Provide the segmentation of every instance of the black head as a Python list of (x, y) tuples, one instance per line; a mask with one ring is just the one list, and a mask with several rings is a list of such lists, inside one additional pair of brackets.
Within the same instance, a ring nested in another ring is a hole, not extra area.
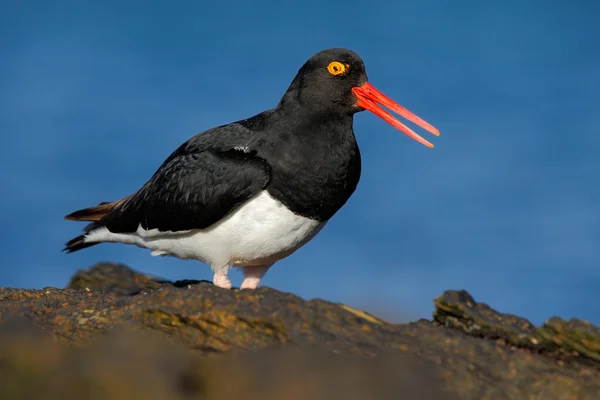
[(330, 110), (345, 114), (352, 114), (363, 109), (356, 106), (357, 99), (352, 92), (352, 88), (362, 85), (367, 82), (367, 76), (362, 59), (353, 51), (341, 48), (331, 48), (319, 52), (308, 59), (298, 72), (281, 102), (295, 101), (305, 107), (315, 108), (321, 110)]
[(344, 115), (350, 115), (366, 109), (376, 114), (412, 138), (429, 147), (433, 146), (397, 120), (379, 106), (379, 104), (384, 106), (433, 133), (439, 136), (439, 131), (418, 117), (388, 98), (368, 83), (368, 79), (363, 61), (355, 52), (342, 48), (330, 48), (317, 53), (307, 60), (299, 71), (281, 100), (278, 107), (297, 106), (316, 112), (334, 113)]

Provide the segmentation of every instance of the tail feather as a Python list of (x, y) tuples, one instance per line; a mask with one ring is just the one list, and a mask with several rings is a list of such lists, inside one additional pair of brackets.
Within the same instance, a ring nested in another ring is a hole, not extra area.
[(88, 221), (97, 222), (116, 208), (124, 204), (131, 196), (131, 195), (118, 200), (113, 202), (102, 202), (95, 206), (75, 211), (65, 216), (65, 220), (82, 221)]
[[(75, 211), (65, 216), (65, 220), (82, 221), (92, 222), (83, 228), (83, 233), (88, 233), (92, 230), (100, 226), (99, 221), (115, 209), (123, 205), (131, 196), (131, 195), (113, 202), (102, 202), (95, 206)], [(99, 242), (85, 242), (86, 235), (84, 234), (74, 238), (67, 242), (63, 251), (70, 253), (101, 243)]]
[(67, 242), (65, 248), (62, 250), (66, 252), (66, 253), (70, 253), (89, 247), (90, 247), (100, 243), (98, 242), (85, 242), (85, 235), (81, 235), (74, 238)]

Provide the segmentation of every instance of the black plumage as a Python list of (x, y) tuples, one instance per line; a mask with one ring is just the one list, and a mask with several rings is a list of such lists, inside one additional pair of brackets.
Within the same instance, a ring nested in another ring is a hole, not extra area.
[[(145, 229), (157, 229), (161, 231), (177, 231), (206, 228), (217, 222), (250, 198), (265, 189), (295, 213), (321, 221), (329, 220), (346, 202), (355, 190), (359, 181), (361, 169), (360, 153), (352, 128), (353, 114), (361, 109), (352, 105), (354, 101), (350, 88), (367, 81), (362, 60), (352, 52), (344, 49), (330, 49), (312, 58), (301, 68), (276, 108), (261, 113), (250, 118), (214, 128), (196, 135), (184, 143), (167, 158), (147, 183), (127, 200), (100, 219), (87, 226), (84, 231), (88, 232), (103, 225), (115, 233), (132, 233), (141, 225)], [(352, 66), (345, 77), (333, 77), (327, 72), (326, 65), (334, 59)], [(77, 250), (76, 241), (66, 246), (69, 251)]]

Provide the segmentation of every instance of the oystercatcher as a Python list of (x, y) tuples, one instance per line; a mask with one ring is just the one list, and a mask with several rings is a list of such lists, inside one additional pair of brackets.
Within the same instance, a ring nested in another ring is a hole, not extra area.
[(64, 250), (70, 253), (104, 242), (115, 242), (134, 245), (151, 250), (152, 256), (172, 256), (182, 259), (195, 259), (210, 265), (214, 273), (213, 284), (222, 288), (232, 288), (227, 274), (230, 267), (242, 267), (244, 277), (240, 289), (255, 289), (269, 268), (276, 262), (288, 256), (312, 239), (347, 201), (356, 189), (361, 173), (361, 157), (353, 130), (353, 115), (364, 110), (371, 111), (413, 139), (429, 147), (434, 146), (419, 136), (378, 105), (385, 107), (436, 135), (439, 131), (378, 91), (368, 81), (363, 61), (354, 51), (334, 47), (318, 52), (305, 62), (276, 107), (249, 118), (210, 129), (191, 138), (174, 151), (143, 186), (133, 194), (119, 200), (76, 211), (66, 216), (68, 220), (89, 221), (82, 234), (69, 241)]

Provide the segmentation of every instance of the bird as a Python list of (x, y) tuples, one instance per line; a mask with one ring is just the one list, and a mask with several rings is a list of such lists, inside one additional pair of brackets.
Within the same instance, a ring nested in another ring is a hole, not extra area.
[(315, 53), (300, 68), (276, 106), (245, 119), (208, 129), (191, 137), (172, 152), (149, 179), (134, 193), (115, 201), (103, 201), (97, 205), (72, 212), (65, 216), (66, 220), (88, 222), (80, 235), (68, 241), (63, 251), (70, 253), (102, 243), (121, 243), (151, 250), (151, 255), (197, 260), (212, 267), (214, 286), (225, 289), (233, 288), (227, 272), (232, 268), (240, 268), (244, 275), (239, 289), (256, 289), (273, 264), (289, 256), (314, 238), (346, 203), (356, 190), (361, 174), (361, 156), (353, 128), (354, 114), (368, 110), (408, 136), (429, 148), (434, 146), (395, 118), (384, 107), (437, 136), (440, 131), (386, 96), (369, 82), (363, 60), (356, 52), (345, 48), (328, 48)]

